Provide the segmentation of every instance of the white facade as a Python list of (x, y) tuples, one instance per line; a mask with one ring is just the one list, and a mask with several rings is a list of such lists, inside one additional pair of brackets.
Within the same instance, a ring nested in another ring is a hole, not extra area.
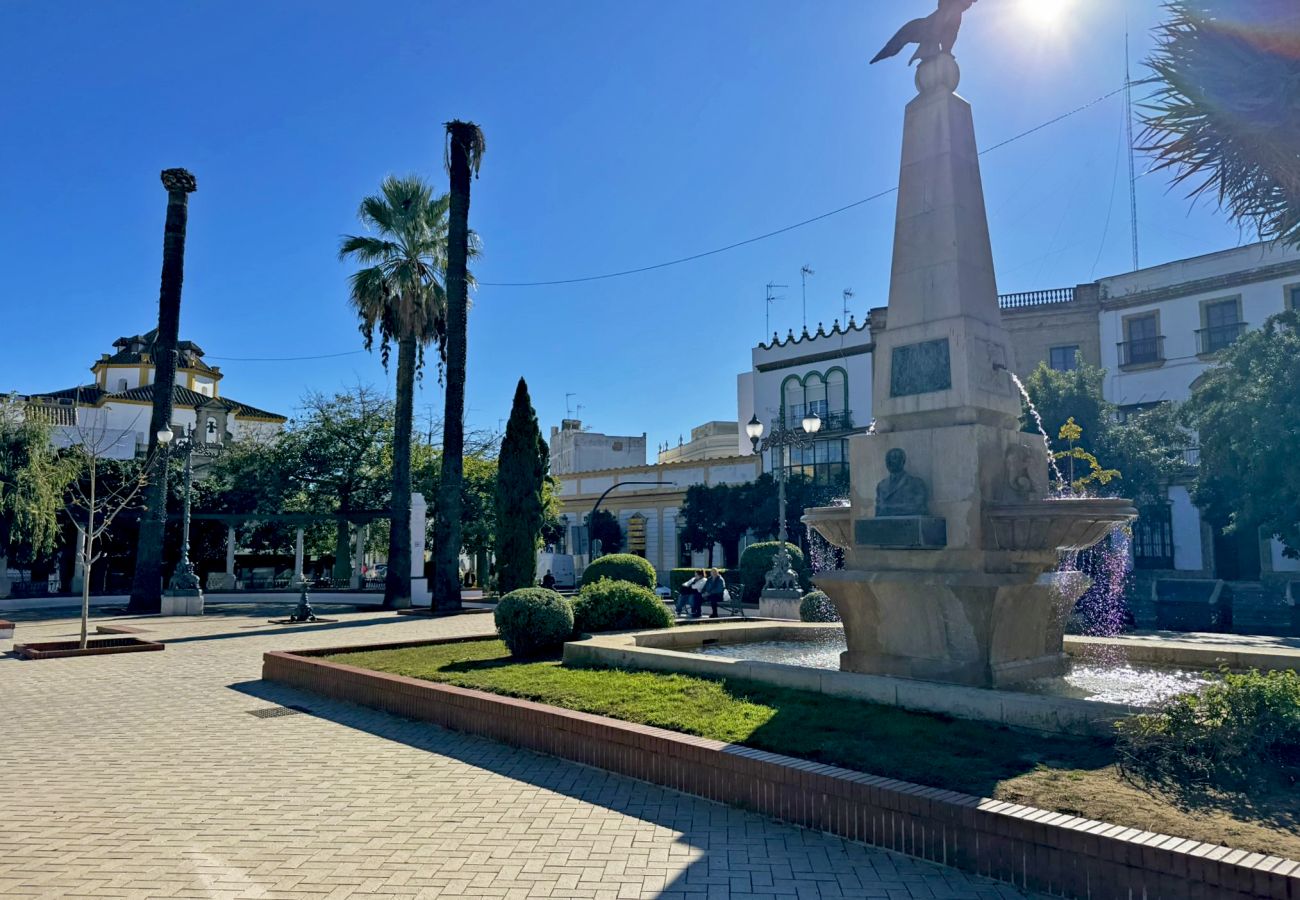
[[(157, 333), (151, 332), (117, 339), (114, 354), (104, 354), (91, 367), (93, 382), (53, 392), (30, 394), (25, 399), (28, 412), (52, 424), (52, 440), (57, 447), (85, 445), (93, 448), (99, 457), (129, 459), (144, 451), (149, 442), (156, 368), (150, 356)], [(194, 428), (202, 441), (213, 443), (252, 438), (267, 440), (280, 433), (286, 418), (222, 396), (219, 384), (223, 376), (220, 369), (203, 363), (203, 350), (191, 342), (180, 342), (173, 391), (172, 430), (179, 432)]]
[[(1100, 280), (1099, 324), (1102, 368), (1106, 369), (1105, 397), (1123, 411), (1164, 402), (1184, 402), (1191, 396), (1193, 383), (1215, 362), (1214, 351), (1232, 341), (1239, 333), (1259, 327), (1268, 318), (1300, 303), (1300, 251), (1268, 244), (1254, 244)], [(1214, 539), (1183, 485), (1170, 487), (1174, 570), (1219, 576), (1213, 555), (1205, 552)], [(1283, 558), (1280, 543), (1274, 540), (1264, 553), (1262, 574), (1300, 571), (1300, 562)], [(1253, 569), (1249, 545), (1241, 553)]]
[(664, 464), (679, 462), (687, 462), (721, 458), (731, 456), (736, 453), (738, 434), (740, 430), (737, 421), (714, 421), (692, 428), (690, 441), (679, 443), (676, 447), (665, 445), (658, 449), (658, 464)]
[(615, 436), (584, 430), (581, 421), (574, 419), (563, 419), (561, 427), (552, 426), (549, 443), (550, 471), (554, 475), (645, 465), (647, 461), (646, 449), (647, 443), (645, 432), (638, 436)]

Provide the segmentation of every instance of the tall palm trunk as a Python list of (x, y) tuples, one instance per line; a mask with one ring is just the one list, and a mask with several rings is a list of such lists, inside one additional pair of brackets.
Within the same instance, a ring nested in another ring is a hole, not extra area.
[(417, 355), (417, 340), (412, 334), (400, 337), (398, 348), (397, 394), (395, 408), (392, 479), (391, 522), (384, 605), (388, 608), (404, 609), (411, 607), (411, 488), (411, 441), (413, 425), (413, 397)]
[(467, 267), (469, 232), (468, 225), (471, 183), (471, 147), (477, 127), (469, 123), (453, 122), (448, 124), (449, 144), (447, 161), (450, 179), (446, 284), (447, 309), (446, 314), (446, 380), (443, 451), (435, 528), (434, 569), (432, 583), (432, 605), (435, 610), (459, 609), (461, 605), (461, 585), (459, 575), (464, 436), (463, 432), (467, 345)]
[(158, 453), (157, 433), (171, 425), (182, 287), (189, 193), (196, 190), (196, 178), (184, 169), (167, 169), (160, 174), (169, 195), (165, 226), (157, 337), (151, 354), (155, 370), (153, 401), (148, 447), (152, 466), (140, 526), (132, 590), (128, 608), (132, 613), (156, 613), (160, 611), (163, 578), (162, 561), (167, 492), (167, 463), (165, 455)]

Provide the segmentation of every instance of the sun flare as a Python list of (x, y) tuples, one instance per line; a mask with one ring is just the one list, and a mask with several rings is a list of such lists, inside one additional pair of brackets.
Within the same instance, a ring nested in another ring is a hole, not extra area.
[(1021, 11), (1025, 17), (1039, 26), (1052, 27), (1061, 24), (1073, 5), (1073, 0), (1020, 0)]

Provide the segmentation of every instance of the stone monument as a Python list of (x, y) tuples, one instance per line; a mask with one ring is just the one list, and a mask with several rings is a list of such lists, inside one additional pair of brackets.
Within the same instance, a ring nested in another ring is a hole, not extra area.
[[(1001, 319), (970, 104), (955, 93), (961, 73), (948, 48), (956, 34), (951, 16), (931, 25), (949, 29), (939, 39), (913, 28), (921, 62), (915, 77), (918, 94), (906, 109), (888, 309), (875, 340), (873, 389), (874, 432), (850, 439), (851, 506), (807, 511), (804, 521), (845, 551), (846, 570), (823, 573), (815, 579), (841, 612), (848, 646), (840, 661), (843, 670), (992, 687), (1063, 671), (1063, 615), (1087, 586), (1080, 577), (1056, 573), (1060, 550), (1088, 548), (1137, 514), (1128, 500), (1048, 499), (1048, 454), (1042, 438), (1020, 432), (1021, 398), (1009, 375), (1012, 349)], [(936, 16), (955, 11), (957, 25), (969, 3), (943, 1)]]

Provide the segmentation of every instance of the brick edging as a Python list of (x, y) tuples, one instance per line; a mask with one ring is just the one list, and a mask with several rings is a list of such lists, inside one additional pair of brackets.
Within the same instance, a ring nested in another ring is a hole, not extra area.
[[(1074, 898), (1143, 897), (1152, 900), (1212, 897), (1222, 900), (1300, 900), (1300, 863), (917, 785), (684, 734), (464, 688), (328, 662), (317, 656), (363, 649), (347, 647), (294, 653), (273, 650), (263, 656), (263, 678), (321, 694), (577, 762), (766, 815), (772, 818), (944, 864), (1026, 888)], [(424, 641), (403, 644), (449, 643)]]

